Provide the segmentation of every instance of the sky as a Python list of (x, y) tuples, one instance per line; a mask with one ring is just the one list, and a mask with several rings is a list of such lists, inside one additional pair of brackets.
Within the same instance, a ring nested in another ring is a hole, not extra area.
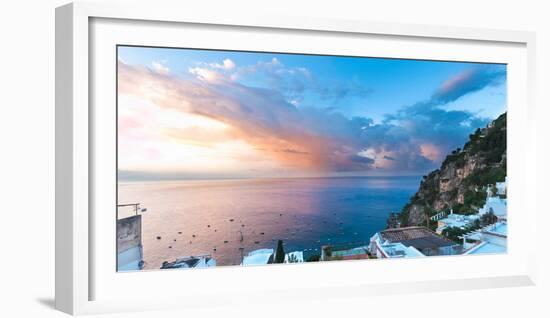
[(422, 175), (439, 167), (446, 155), (466, 142), (470, 134), (506, 111), (506, 65), (378, 58), (187, 49), (118, 46), (118, 161), (119, 179), (126, 180), (256, 178), (291, 177), (372, 176)]

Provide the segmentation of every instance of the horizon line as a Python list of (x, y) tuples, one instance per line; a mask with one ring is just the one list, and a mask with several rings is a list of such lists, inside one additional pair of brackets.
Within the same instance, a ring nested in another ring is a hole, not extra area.
[(117, 183), (124, 182), (152, 182), (175, 181), (209, 181), (242, 180), (273, 180), (296, 179), (329, 179), (352, 178), (383, 178), (422, 177), (424, 174), (411, 174), (407, 175), (362, 175), (340, 176), (298, 176), (276, 177), (230, 177), (194, 178), (157, 178), (143, 179), (137, 178), (133, 179), (121, 178), (117, 178)]

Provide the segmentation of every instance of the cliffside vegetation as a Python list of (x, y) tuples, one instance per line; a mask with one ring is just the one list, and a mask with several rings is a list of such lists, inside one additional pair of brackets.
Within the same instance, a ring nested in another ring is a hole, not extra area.
[[(469, 138), (462, 149), (458, 148), (446, 157), (440, 168), (423, 177), (418, 191), (403, 208), (396, 219), (402, 226), (425, 225), (427, 217), (432, 216), (439, 212), (453, 209), (454, 213), (467, 214), (476, 213), (479, 208), (483, 206), (487, 196), (486, 187), (505, 180), (506, 172), (506, 113), (504, 113), (486, 127), (475, 131)], [(392, 222), (388, 222), (390, 227)]]

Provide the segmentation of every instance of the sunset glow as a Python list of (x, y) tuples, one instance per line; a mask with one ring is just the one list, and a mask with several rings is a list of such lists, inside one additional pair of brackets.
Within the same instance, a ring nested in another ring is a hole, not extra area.
[[(505, 66), (499, 65), (323, 56), (128, 47), (118, 47), (118, 175), (123, 179), (287, 177), (358, 175), (420, 175), (438, 166), (450, 150), (462, 145), (467, 135), (506, 109)], [(466, 98), (478, 109), (458, 109), (461, 98)], [(486, 102), (487, 90), (493, 91), (491, 102)]]

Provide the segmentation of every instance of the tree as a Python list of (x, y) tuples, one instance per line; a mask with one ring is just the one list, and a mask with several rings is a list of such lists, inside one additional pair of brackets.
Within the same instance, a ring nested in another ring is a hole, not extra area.
[(293, 254), (289, 254), (288, 261), (286, 262), (291, 263), (298, 263), (299, 261), (297, 256)]
[(320, 255), (318, 254), (314, 254), (316, 255), (312, 255), (305, 261), (308, 262), (316, 262), (320, 261)]
[(442, 235), (456, 242), (457, 243), (461, 243), (461, 239), (460, 236), (461, 236), (468, 232), (468, 230), (462, 229), (458, 227), (448, 227), (450, 228), (446, 228), (442, 231)]
[(492, 197), (496, 196), (497, 192), (497, 189), (495, 185), (490, 185), (491, 196), (494, 196)]
[(275, 254), (273, 263), (284, 263), (285, 255), (284, 249), (283, 246), (283, 242), (282, 240), (278, 240), (277, 246)]
[(492, 208), (490, 208), (489, 212), (486, 213), (481, 216), (481, 224), (482, 226), (486, 226), (494, 223), (497, 222), (498, 218), (497, 217), (494, 213)]

